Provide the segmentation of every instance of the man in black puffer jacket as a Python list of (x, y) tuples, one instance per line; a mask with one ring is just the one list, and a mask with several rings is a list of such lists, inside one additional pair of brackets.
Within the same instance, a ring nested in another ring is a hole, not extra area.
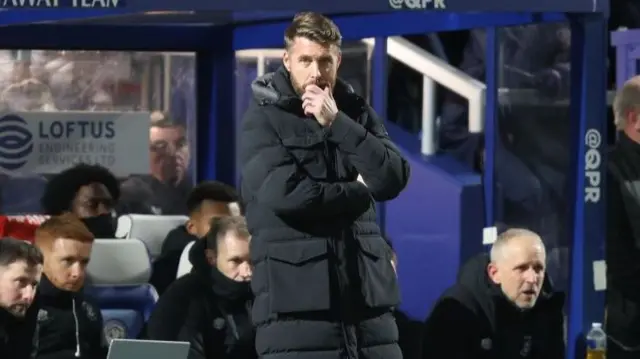
[(320, 14), (303, 13), (297, 15), (285, 33), (287, 49), (283, 59), (284, 67), (257, 80), (252, 86), (254, 98), (243, 121), (241, 154), (242, 172), (242, 196), (246, 203), (246, 215), (252, 236), (251, 253), (254, 266), (252, 288), (256, 296), (253, 309), (253, 321), (257, 326), (256, 349), (260, 357), (277, 359), (402, 358), (397, 344), (398, 333), (392, 311), (399, 301), (399, 294), (389, 251), (376, 222), (375, 201), (389, 200), (398, 196), (408, 182), (409, 166), (389, 138), (380, 120), (362, 98), (355, 95), (349, 86), (335, 77), (340, 59), (341, 34), (334, 23)]

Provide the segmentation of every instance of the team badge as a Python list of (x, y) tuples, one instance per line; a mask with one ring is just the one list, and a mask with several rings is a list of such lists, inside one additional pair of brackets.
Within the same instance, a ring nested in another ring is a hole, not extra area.
[(85, 301), (85, 302), (82, 303), (82, 307), (85, 313), (89, 320), (94, 321), (98, 320), (97, 319), (97, 315), (95, 310), (93, 306)]
[(225, 326), (225, 320), (222, 318), (215, 318), (213, 322), (213, 325), (214, 329), (219, 330), (223, 329)]
[(484, 338), (483, 340), (482, 338), (480, 345), (483, 350), (487, 350), (487, 351), (492, 349), (492, 340), (489, 338)]
[(48, 312), (44, 309), (40, 309), (38, 312), (37, 319), (38, 322), (44, 322), (48, 320), (49, 318)]
[(105, 323), (104, 328), (104, 335), (108, 343), (115, 339), (124, 339), (127, 337), (127, 333), (126, 328), (123, 323), (117, 320), (110, 320)]

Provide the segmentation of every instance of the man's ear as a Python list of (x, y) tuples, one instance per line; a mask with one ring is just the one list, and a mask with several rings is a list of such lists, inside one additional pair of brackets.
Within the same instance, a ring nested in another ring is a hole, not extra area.
[(501, 282), (500, 273), (497, 267), (494, 263), (490, 263), (487, 267), (487, 272), (490, 279), (496, 284), (500, 284)]
[(634, 114), (634, 116), (632, 116), (632, 120), (631, 123), (633, 124), (633, 128), (637, 131), (640, 131), (640, 114)]
[(193, 220), (191, 219), (190, 219), (185, 223), (185, 227), (188, 233), (194, 236), (197, 236), (196, 230), (196, 226)]
[(287, 70), (288, 71), (290, 71), (291, 65), (290, 61), (291, 61), (289, 54), (287, 50), (285, 50), (283, 54), (283, 59), (282, 57), (283, 64)]
[(209, 264), (212, 267), (216, 265), (216, 252), (210, 249), (205, 249), (205, 254), (207, 261)]

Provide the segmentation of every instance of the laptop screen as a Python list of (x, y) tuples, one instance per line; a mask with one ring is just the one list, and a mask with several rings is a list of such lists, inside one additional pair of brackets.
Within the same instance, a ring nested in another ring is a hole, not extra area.
[(190, 345), (188, 342), (175, 342), (163, 341), (141, 340), (119, 339), (114, 339), (111, 343), (108, 354), (107, 359), (138, 359), (142, 358), (165, 359), (187, 359)]

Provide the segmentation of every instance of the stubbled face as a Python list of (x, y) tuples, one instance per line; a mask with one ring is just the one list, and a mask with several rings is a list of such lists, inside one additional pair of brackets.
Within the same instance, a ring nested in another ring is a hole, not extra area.
[(533, 237), (524, 237), (515, 239), (505, 245), (499, 259), (489, 265), (488, 270), (489, 275), (493, 282), (499, 285), (506, 297), (518, 307), (522, 309), (529, 309), (534, 306), (540, 294), (544, 280), (545, 274), (546, 253), (543, 245), (539, 238)]
[(42, 269), (42, 265), (29, 265), (25, 260), (20, 260), (5, 266), (0, 266), (0, 306), (16, 317), (24, 317), (28, 309), (31, 305), (34, 299), (37, 287), (41, 279)]
[(45, 253), (44, 258), (44, 272), (53, 285), (60, 289), (68, 291), (78, 291), (83, 287), (86, 276), (86, 269), (89, 262), (93, 243), (89, 242), (84, 242), (72, 239), (62, 238), (58, 238), (51, 244), (51, 248), (44, 249)]
[(172, 126), (168, 127), (151, 127), (150, 132), (150, 162), (152, 174), (159, 180), (165, 183), (176, 184), (180, 183), (185, 177), (190, 158), (189, 148), (185, 129), (181, 126)]
[(327, 45), (318, 43), (303, 37), (295, 37), (289, 49), (284, 52), (283, 61), (285, 68), (289, 71), (293, 88), (298, 95), (302, 95), (308, 85), (314, 84), (323, 89), (327, 87), (333, 89), (336, 83), (337, 73), (341, 60), (341, 56), (340, 49), (334, 45)]
[(222, 273), (227, 277), (238, 282), (246, 282), (250, 281), (252, 274), (252, 269), (249, 252), (249, 246), (250, 238), (240, 236), (236, 233), (231, 231), (226, 234), (222, 239), (218, 241), (217, 249), (217, 253), (213, 254), (209, 249), (207, 254), (210, 264), (214, 265)]

